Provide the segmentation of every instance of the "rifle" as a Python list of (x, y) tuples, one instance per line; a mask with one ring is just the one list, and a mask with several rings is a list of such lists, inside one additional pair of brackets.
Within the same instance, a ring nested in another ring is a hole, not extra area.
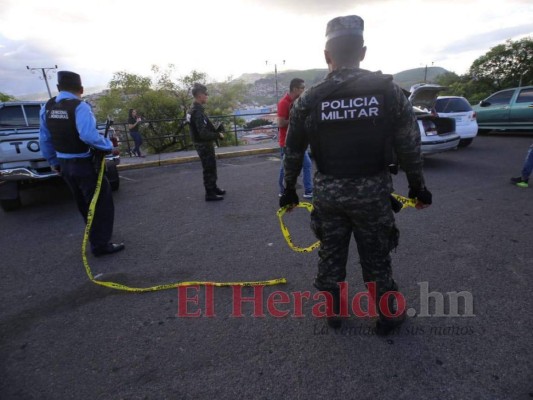
[[(96, 149), (94, 149), (94, 154), (93, 158), (94, 164), (98, 170), (102, 164), (102, 161), (105, 156), (107, 152), (102, 150)], [(104, 133), (104, 137), (107, 138), (108, 136), (109, 130), (110, 128), (113, 124), (113, 120), (108, 116), (107, 120), (106, 118), (106, 123)]]

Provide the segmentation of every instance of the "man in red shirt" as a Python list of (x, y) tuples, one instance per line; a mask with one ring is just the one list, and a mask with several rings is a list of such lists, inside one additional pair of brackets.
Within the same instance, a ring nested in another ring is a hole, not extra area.
[[(277, 112), (279, 132), (279, 142), (281, 150), (282, 163), (279, 176), (279, 191), (281, 197), (284, 191), (284, 177), (283, 158), (286, 138), (289, 122), (289, 118), (290, 110), (294, 101), (302, 94), (305, 88), (303, 79), (295, 78), (290, 81), (289, 91), (278, 103), (277, 108)], [(304, 156), (303, 165), (303, 175), (304, 193), (303, 197), (309, 199), (313, 198), (312, 167), (311, 160), (307, 151), (306, 151)]]

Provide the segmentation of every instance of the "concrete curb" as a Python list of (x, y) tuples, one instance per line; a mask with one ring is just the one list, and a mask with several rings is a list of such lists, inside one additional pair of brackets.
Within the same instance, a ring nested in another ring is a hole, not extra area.
[[(120, 164), (116, 167), (119, 171), (144, 168), (186, 163), (199, 161), (199, 157), (196, 155), (194, 156), (185, 156), (177, 157), (161, 160), (149, 160), (131, 164)], [(266, 148), (243, 150), (219, 153), (215, 154), (217, 159), (233, 158), (237, 157), (261, 154), (279, 153), (279, 147), (275, 147), (273, 148)]]

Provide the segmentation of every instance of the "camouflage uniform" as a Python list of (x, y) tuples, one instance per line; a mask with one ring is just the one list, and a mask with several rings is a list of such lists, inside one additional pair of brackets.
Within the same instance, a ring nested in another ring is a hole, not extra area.
[[(378, 298), (387, 291), (398, 289), (392, 277), (390, 251), (398, 245), (399, 232), (396, 227), (390, 201), (390, 194), (393, 190), (391, 177), (388, 169), (384, 168), (382, 172), (369, 176), (340, 178), (322, 173), (319, 168), (314, 179), (314, 195), (311, 227), (320, 241), (318, 272), (314, 284), (319, 290), (336, 291), (337, 283), (345, 280), (350, 237), (352, 233), (357, 245), (365, 283), (376, 282)], [(316, 127), (312, 115), (319, 101), (324, 98), (334, 85), (338, 85), (353, 77), (373, 73), (357, 68), (343, 68), (332, 72), (320, 83), (307, 90), (295, 103), (291, 112), (284, 165), (286, 187), (293, 189), (302, 166), (303, 156), (309, 142), (310, 134)], [(392, 103), (389, 110), (393, 127), (393, 149), (397, 156), (400, 164), (406, 173), (411, 187), (423, 187), (422, 162), (420, 152), (420, 135), (416, 119), (409, 102), (405, 95), (397, 85), (390, 83)], [(310, 143), (313, 153), (318, 152)]]
[(204, 107), (201, 104), (194, 102), (189, 112), (190, 116), (191, 136), (201, 161), (203, 169), (203, 180), (205, 188), (207, 194), (213, 193), (217, 187), (217, 172), (216, 159), (213, 141), (217, 140), (220, 137), (215, 128), (205, 113)]

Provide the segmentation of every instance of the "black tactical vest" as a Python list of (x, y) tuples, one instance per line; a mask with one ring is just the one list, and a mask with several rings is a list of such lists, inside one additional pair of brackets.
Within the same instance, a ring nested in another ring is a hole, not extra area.
[(46, 123), (51, 135), (52, 143), (55, 150), (62, 153), (67, 153), (74, 154), (85, 153), (90, 150), (87, 144), (80, 140), (78, 131), (76, 126), (75, 111), (81, 100), (77, 99), (64, 99), (56, 104), (55, 97), (47, 102), (45, 106), (46, 112)]
[(310, 125), (314, 127), (309, 137), (312, 151), (316, 158), (317, 168), (321, 173), (339, 178), (349, 178), (371, 176), (384, 171), (392, 161), (392, 113), (391, 109), (392, 97), (392, 76), (370, 73), (357, 78), (353, 78), (341, 83), (331, 83), (338, 86), (329, 92), (327, 96), (317, 103), (311, 115), (312, 121)]

